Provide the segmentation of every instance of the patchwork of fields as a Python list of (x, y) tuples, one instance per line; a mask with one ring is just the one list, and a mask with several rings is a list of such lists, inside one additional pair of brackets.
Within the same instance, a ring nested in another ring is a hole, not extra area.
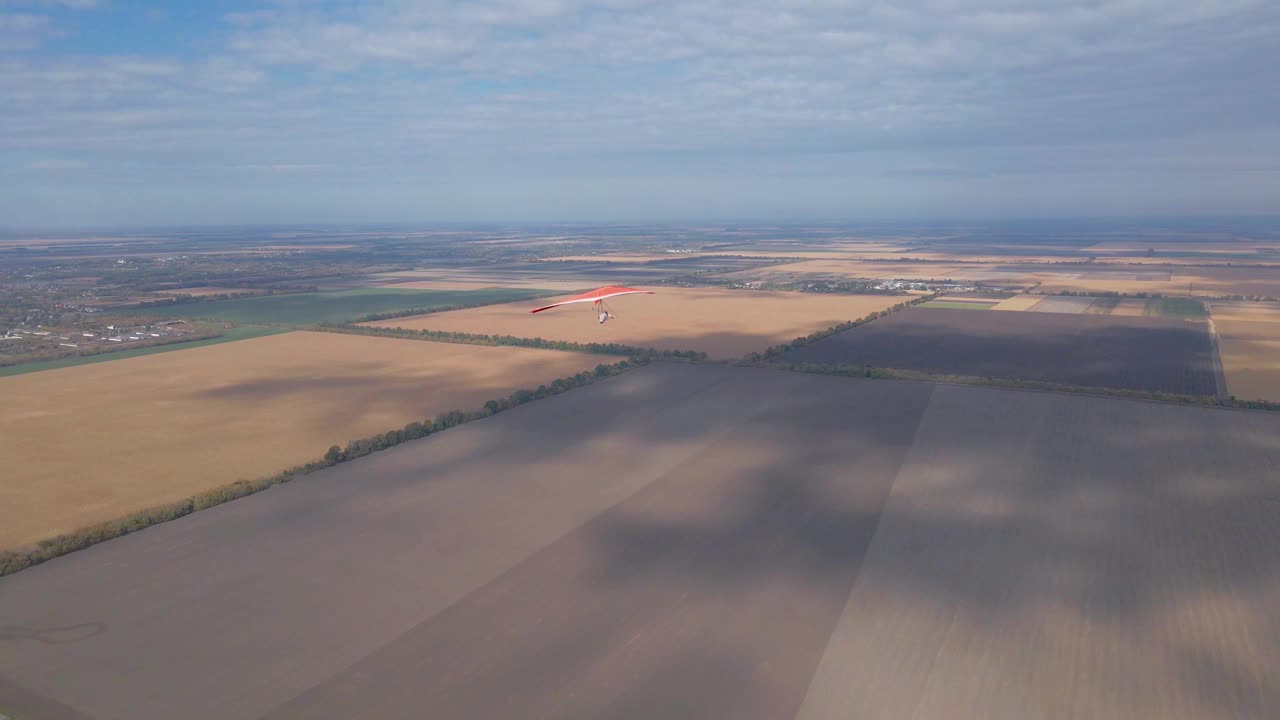
[(1258, 267), (1193, 266), (1171, 265), (1163, 278), (1140, 273), (1130, 278), (1083, 275), (1076, 278), (1046, 278), (1037, 290), (1048, 293), (1065, 291), (1080, 292), (1107, 292), (1205, 296), (1213, 297), (1236, 295), (1280, 298), (1280, 266)]
[(1211, 342), (1204, 323), (1160, 318), (1117, 318), (1082, 314), (1044, 313), (969, 312), (917, 306), (781, 355), (780, 362), (866, 365), (938, 373), (1041, 381), (1068, 384), (1214, 396), (1216, 389)]
[(792, 718), (897, 717), (1273, 717), (1280, 707), (1268, 670), (1280, 664), (1276, 600), (1280, 595), (1273, 479), (1257, 469), (1280, 466), (1280, 416), (1042, 393), (810, 376), (765, 370), (660, 364), (314, 474), (301, 481), (148, 529), (0, 580), (7, 635), (0, 645), (0, 706), (20, 717), (184, 718), (529, 717)]
[(705, 352), (714, 358), (731, 359), (847, 321), (855, 320), (909, 299), (899, 296), (875, 295), (848, 295), (708, 289), (658, 288), (655, 295), (623, 297), (608, 301), (618, 317), (602, 325), (596, 322), (596, 312), (590, 304), (567, 306), (532, 316), (530, 309), (564, 298), (552, 298), (536, 303), (512, 303), (369, 323), (377, 326), (502, 335), (588, 343), (616, 343), (667, 350), (693, 350)]
[(617, 358), (516, 348), (443, 344), (319, 333), (292, 333), (0, 379), (0, 395), (5, 399), (0, 418), (0, 457), (23, 459), (7, 465), (0, 489), (0, 549), (34, 541), (242, 479), (255, 479), (321, 457), (329, 446), (395, 428), (454, 409), (472, 410), (488, 400), (611, 362)]
[[(1280, 717), (1280, 567), (1276, 547), (1280, 414), (985, 387), (828, 377), (768, 368), (660, 362), (330, 468), (0, 578), (0, 719), (339, 718), (881, 718)], [(1095, 387), (1280, 401), (1280, 304), (1212, 301), (1210, 318), (1197, 296), (1280, 296), (1280, 241), (1116, 233), (972, 240), (965, 232), (860, 238), (821, 228), (726, 229), (708, 234), (619, 226), (586, 241), (573, 227), (535, 235), (488, 230), (405, 255), (409, 233), (323, 246), (335, 259), (263, 273), (257, 293), (312, 284), (322, 291), (142, 308), (137, 313), (241, 322), (222, 339), (0, 369), (0, 551), (320, 458), (328, 448), (620, 360), (600, 355), (301, 331), (291, 328), (422, 309), (368, 325), (704, 352), (727, 361), (900, 304), (912, 297), (674, 287), (660, 282), (806, 281), (799, 288), (837, 290), (812, 279), (928, 279), (943, 296), (780, 355), (776, 362), (840, 364)], [(162, 238), (32, 242), (72, 258), (169, 257), (180, 251)], [(601, 326), (588, 303), (533, 315), (528, 310), (608, 282), (657, 291), (609, 301), (616, 318)], [(200, 275), (218, 286), (157, 292), (191, 279), (187, 269), (175, 280), (148, 284), (107, 311), (161, 295), (238, 291), (234, 272)], [(191, 256), (304, 250), (314, 245), (246, 243)]]

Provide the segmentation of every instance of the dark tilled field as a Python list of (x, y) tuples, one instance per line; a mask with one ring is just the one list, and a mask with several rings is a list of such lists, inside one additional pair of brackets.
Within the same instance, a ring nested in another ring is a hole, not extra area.
[(1210, 340), (1206, 324), (1178, 319), (1019, 312), (978, 312), (916, 307), (903, 311), (784, 354), (778, 359), (783, 362), (865, 365), (949, 374), (1033, 380), (1075, 385), (1157, 391), (1196, 395), (1214, 395), (1216, 390)]
[(1280, 692), (1270, 680), (1280, 660), (1280, 556), (1276, 555), (1275, 469), (1280, 461), (1280, 416), (1048, 393), (813, 376), (757, 369), (659, 364), (323, 471), (276, 488), (102, 544), (0, 580), (0, 714), (47, 720), (422, 718), (804, 718), (1022, 719), (1280, 717)]

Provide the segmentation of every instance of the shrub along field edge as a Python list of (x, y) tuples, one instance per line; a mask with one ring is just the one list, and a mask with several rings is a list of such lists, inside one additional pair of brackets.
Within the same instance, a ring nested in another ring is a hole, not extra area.
[(311, 330), (328, 332), (426, 341), (489, 346), (505, 346), (625, 356), (634, 358), (657, 359), (680, 359), (694, 361), (707, 361), (707, 353), (690, 350), (678, 351), (639, 347), (613, 343), (582, 343), (505, 335), (491, 335), (470, 333), (354, 325), (349, 323), (327, 323), (314, 326)]
[(778, 356), (784, 353), (824, 339), (838, 333), (843, 332), (913, 306), (928, 302), (937, 298), (940, 294), (925, 295), (894, 305), (883, 310), (873, 312), (861, 318), (855, 320), (844, 322), (793, 340), (789, 342), (767, 348), (763, 354), (754, 352), (744, 356), (741, 362), (749, 364), (758, 362)]
[(424, 421), (408, 423), (404, 428), (350, 441), (345, 447), (332, 446), (321, 459), (257, 480), (242, 480), (203, 492), (182, 500), (151, 508), (44, 540), (30, 546), (0, 551), (0, 577), (81, 549), (261, 491), (322, 469), (498, 413), (532, 401), (563, 393), (627, 371), (648, 363), (648, 357), (635, 357), (558, 379), (531, 390), (518, 390), (506, 397), (488, 401), (481, 408), (468, 412), (453, 410)]

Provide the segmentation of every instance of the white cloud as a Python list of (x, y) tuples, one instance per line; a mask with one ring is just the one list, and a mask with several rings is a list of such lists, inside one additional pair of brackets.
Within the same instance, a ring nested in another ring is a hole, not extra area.
[(79, 10), (91, 9), (105, 4), (104, 0), (0, 0), (0, 7), (31, 7), (51, 9), (56, 8), (65, 8)]
[(39, 46), (46, 40), (59, 34), (49, 17), (27, 13), (0, 13), (0, 52), (10, 52), (30, 50)]
[[(389, 0), (385, 2), (280, 2), (227, 14), (217, 36), (190, 45), (205, 54), (179, 60), (140, 51), (127, 57), (0, 55), (0, 152), (87, 156), (92, 167), (126, 166), (143, 178), (181, 171), (216, 177), (263, 178), (285, 175), (297, 183), (365, 181), (373, 186), (522, 177), (526, 187), (550, 177), (566, 177), (565, 188), (594, 175), (707, 178), (708, 189), (732, 177), (914, 178), (1104, 172), (1232, 173), (1277, 167), (1280, 151), (1272, 119), (1280, 109), (1280, 92), (1263, 69), (1280, 65), (1280, 5), (1259, 0), (1039, 0), (921, 0), (890, 3), (879, 0), (602, 0)], [(1260, 139), (1250, 150), (1224, 139), (1255, 132)], [(1143, 142), (1150, 156), (1118, 151)]]

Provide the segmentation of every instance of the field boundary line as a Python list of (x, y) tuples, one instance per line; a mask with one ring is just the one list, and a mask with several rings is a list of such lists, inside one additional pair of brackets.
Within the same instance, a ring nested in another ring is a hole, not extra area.
[(648, 364), (650, 358), (642, 356), (621, 361), (553, 380), (534, 389), (519, 389), (505, 397), (487, 401), (479, 408), (471, 411), (453, 410), (439, 414), (433, 419), (411, 422), (402, 428), (352, 440), (344, 447), (332, 445), (322, 458), (255, 480), (241, 480), (201, 492), (182, 500), (145, 509), (20, 547), (0, 550), (0, 578), (61, 556), (211, 507), (254, 494), (332, 466), (490, 416), (538, 400), (588, 385)]
[(1207, 320), (1207, 324), (1210, 341), (1210, 347), (1213, 364), (1213, 371), (1217, 393), (1217, 398), (1221, 401), (1230, 401), (1231, 397), (1228, 388), (1224, 366), (1222, 362), (1219, 340), (1215, 324), (1210, 310)]
[(740, 366), (770, 368), (792, 372), (864, 379), (917, 381), (937, 384), (993, 387), (1002, 389), (1040, 392), (1112, 399), (1122, 399), (1173, 405), (1184, 405), (1232, 410), (1248, 410), (1264, 412), (1280, 412), (1280, 402), (1248, 401), (1228, 397), (1224, 399), (1209, 395), (1200, 396), (1117, 388), (1074, 385), (1035, 380), (1025, 380), (963, 375), (953, 375), (901, 369), (844, 364), (762, 362), (740, 362)]

